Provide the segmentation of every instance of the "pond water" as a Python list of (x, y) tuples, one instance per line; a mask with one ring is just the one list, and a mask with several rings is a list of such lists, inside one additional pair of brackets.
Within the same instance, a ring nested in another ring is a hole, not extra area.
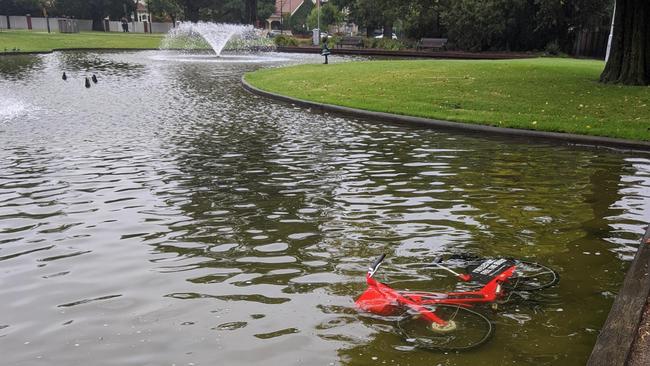
[[(650, 216), (650, 154), (427, 129), (312, 112), (247, 94), (239, 82), (245, 71), (300, 62), (322, 62), (318, 56), (269, 54), (262, 60), (230, 58), (228, 62), (215, 62), (208, 57), (153, 52), (71, 53), (0, 58), (0, 341), (2, 360), (7, 365), (384, 365), (576, 365), (585, 363)], [(561, 283), (528, 299), (486, 312), (496, 325), (494, 338), (471, 352), (445, 353), (417, 350), (398, 336), (393, 323), (356, 313), (353, 301), (365, 289), (364, 276), (368, 263), (383, 251), (389, 256), (378, 277), (397, 288), (452, 290), (454, 280), (421, 265), (438, 255), (453, 253), (520, 257), (548, 264), (560, 272)], [(83, 79), (96, 73), (100, 82), (86, 90)]]

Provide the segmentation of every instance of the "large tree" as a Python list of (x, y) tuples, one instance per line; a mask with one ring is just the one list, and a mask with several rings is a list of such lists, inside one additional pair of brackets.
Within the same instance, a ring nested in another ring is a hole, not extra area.
[(172, 0), (149, 0), (147, 4), (149, 8), (150, 12), (156, 16), (163, 17), (169, 17), (174, 25), (175, 26), (177, 17), (182, 14), (182, 10), (176, 1)]
[(93, 30), (103, 30), (103, 19), (108, 16), (112, 19), (118, 19), (124, 16), (128, 17), (133, 14), (134, 6), (133, 1), (121, 0), (56, 0), (55, 4), (59, 14), (62, 15), (85, 19), (93, 19)]
[(0, 0), (0, 14), (5, 15), (25, 15), (28, 13), (37, 14), (41, 7), (41, 2), (38, 0)]
[(320, 6), (320, 23), (318, 20), (319, 11), (315, 6), (309, 15), (306, 20), (308, 29), (314, 29), (320, 24), (321, 29), (327, 30), (330, 25), (334, 25), (339, 23), (343, 20), (343, 16), (339, 10), (336, 6), (328, 2)]
[(256, 24), (259, 20), (264, 20), (274, 12), (274, 0), (150, 0), (150, 5), (153, 12), (158, 15), (172, 15), (177, 16), (182, 15), (183, 19), (194, 22), (198, 22), (199, 20), (221, 22)]
[(600, 80), (607, 83), (619, 83), (631, 85), (650, 85), (650, 0), (616, 0), (616, 13), (614, 23), (614, 30), (610, 56)]

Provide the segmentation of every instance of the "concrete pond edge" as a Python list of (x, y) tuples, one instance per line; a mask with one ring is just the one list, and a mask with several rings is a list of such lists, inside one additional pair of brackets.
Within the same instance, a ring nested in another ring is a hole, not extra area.
[(644, 313), (647, 309), (650, 292), (650, 226), (648, 226), (619, 292), (615, 299), (604, 325), (600, 332), (587, 364), (587, 366), (602, 366), (619, 365), (638, 366), (650, 364), (650, 352), (643, 353), (641, 343), (647, 343), (639, 333)]
[(650, 142), (630, 140), (615, 138), (585, 135), (518, 129), (440, 120), (381, 112), (370, 111), (347, 107), (304, 100), (262, 90), (248, 83), (243, 75), (241, 81), (244, 89), (253, 94), (282, 102), (288, 103), (307, 108), (317, 112), (329, 112), (385, 122), (398, 123), (403, 123), (440, 129), (447, 129), (527, 138), (540, 139), (579, 145), (587, 145), (637, 151), (650, 152)]
[[(641, 355), (633, 354), (639, 352), (636, 348), (640, 341), (639, 329), (644, 311), (650, 312), (649, 306), (650, 290), (650, 226), (648, 226), (620, 290), (612, 306), (607, 319), (600, 332), (587, 364), (589, 366), (601, 366), (620, 365), (637, 366), (650, 364), (650, 353)], [(636, 141), (603, 137), (514, 129), (454, 122), (368, 111), (302, 100), (262, 90), (250, 84), (242, 76), (241, 80), (244, 89), (253, 94), (311, 109), (320, 112), (330, 112), (387, 122), (398, 122), (443, 129), (448, 129), (523, 137), (583, 145), (650, 152), (650, 142)]]
[(4, 52), (0, 51), (0, 56), (9, 56), (32, 55), (38, 55), (51, 54), (55, 52), (64, 52), (69, 51), (73, 52), (84, 51), (92, 52), (103, 51), (114, 51), (118, 52), (131, 51), (146, 51), (159, 50), (159, 48), (125, 48), (96, 47), (92, 48), (56, 48), (48, 50), (36, 51), (10, 51)]

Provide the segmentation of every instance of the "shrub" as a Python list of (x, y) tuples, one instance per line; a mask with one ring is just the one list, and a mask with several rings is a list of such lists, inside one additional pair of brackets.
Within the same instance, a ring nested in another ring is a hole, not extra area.
[(283, 35), (278, 35), (273, 38), (273, 39), (276, 46), (281, 47), (285, 47), (298, 46), (298, 41), (293, 38), (289, 36)]
[(555, 56), (560, 55), (561, 51), (561, 48), (557, 40), (555, 40), (548, 43), (545, 48), (545, 52), (547, 55), (551, 55)]
[(363, 43), (365, 48), (375, 48), (395, 51), (408, 48), (404, 41), (387, 38), (364, 38)]

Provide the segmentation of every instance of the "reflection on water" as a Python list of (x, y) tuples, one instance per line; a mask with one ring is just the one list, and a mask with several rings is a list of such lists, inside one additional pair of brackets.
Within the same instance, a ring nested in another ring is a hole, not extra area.
[(19, 82), (24, 77), (28, 74), (37, 70), (41, 65), (42, 60), (41, 58), (28, 55), (14, 55), (12, 56), (0, 56), (0, 77), (4, 80), (10, 80)]
[[(0, 338), (0, 348), (8, 364), (215, 364), (350, 364), (470, 365), (486, 359), (525, 365), (581, 364), (586, 360), (634, 252), (650, 210), (650, 160), (646, 154), (451, 133), (313, 113), (292, 106), (276, 104), (244, 92), (239, 83), (241, 73), (261, 66), (253, 63), (178, 62), (154, 52), (127, 53), (62, 53), (32, 57), (32, 69), (0, 75), (12, 91), (11, 97), (40, 107), (0, 125)], [(451, 290), (454, 280), (418, 265), (440, 254), (465, 252), (494, 256), (504, 255), (533, 259), (555, 267), (563, 277), (559, 286), (486, 312), (498, 324), (494, 339), (480, 349), (462, 354), (440, 354), (413, 349), (394, 333), (394, 323), (356, 313), (352, 301), (364, 289), (363, 276), (368, 262), (382, 251), (390, 254), (380, 278), (399, 288)], [(101, 81), (88, 90), (82, 84), (83, 75), (96, 73)], [(320, 62), (318, 56), (283, 56), (291, 62)], [(60, 80), (61, 71), (69, 71), (69, 81)]]

